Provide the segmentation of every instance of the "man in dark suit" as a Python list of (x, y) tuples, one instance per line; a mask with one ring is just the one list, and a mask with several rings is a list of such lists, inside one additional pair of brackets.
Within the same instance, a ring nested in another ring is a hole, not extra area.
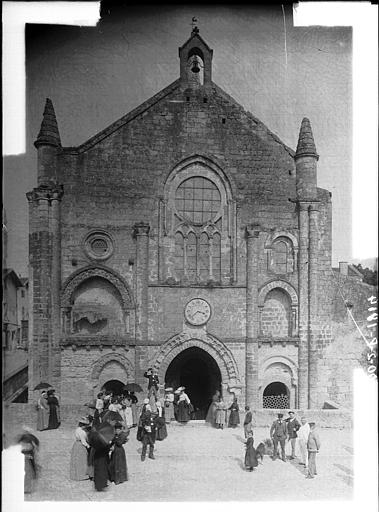
[(301, 426), (300, 422), (299, 422), (295, 416), (295, 415), (294, 411), (289, 411), (289, 418), (286, 419), (287, 427), (288, 439), (291, 445), (291, 454), (288, 459), (294, 459), (296, 455), (295, 454), (296, 442), (297, 436), (297, 432)]
[(141, 437), (142, 447), (141, 457), (141, 461), (144, 461), (146, 457), (147, 447), (149, 444), (149, 453), (148, 457), (151, 459), (155, 459), (154, 454), (154, 445), (156, 438), (156, 421), (152, 414), (150, 410), (146, 410), (146, 411), (142, 413), (140, 420), (142, 429)]
[(155, 397), (158, 397), (159, 381), (159, 379), (156, 371), (151, 368), (150, 368), (144, 373), (144, 377), (148, 378), (149, 382), (148, 383), (148, 397), (150, 397), (153, 393)]
[(284, 462), (286, 462), (285, 448), (285, 444), (287, 436), (287, 426), (285, 421), (283, 421), (283, 413), (278, 413), (278, 419), (274, 421), (271, 427), (270, 432), (270, 436), (273, 441), (274, 446), (273, 461), (278, 457), (278, 443), (280, 443), (281, 451), (281, 457)]

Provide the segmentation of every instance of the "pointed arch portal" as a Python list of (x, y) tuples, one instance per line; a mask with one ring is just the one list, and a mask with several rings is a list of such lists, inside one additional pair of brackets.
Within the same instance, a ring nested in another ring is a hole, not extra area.
[(205, 419), (208, 408), (211, 402), (212, 397), (216, 391), (221, 391), (221, 372), (215, 360), (203, 349), (196, 347), (191, 347), (182, 351), (172, 360), (167, 369), (165, 375), (165, 383), (175, 389), (180, 386), (185, 386), (188, 395), (194, 407), (196, 419)]

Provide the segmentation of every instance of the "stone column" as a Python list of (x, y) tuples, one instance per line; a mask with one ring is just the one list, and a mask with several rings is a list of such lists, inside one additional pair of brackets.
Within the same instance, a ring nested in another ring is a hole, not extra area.
[(32, 353), (31, 376), (30, 384), (33, 386), (40, 381), (51, 382), (51, 310), (51, 238), (49, 229), (50, 189), (45, 186), (41, 186), (26, 195), (29, 201), (30, 223), (29, 258), (31, 268), (33, 299), (33, 309), (29, 312), (33, 317), (33, 331), (29, 353)]
[(309, 236), (308, 213), (309, 203), (300, 201), (298, 202), (299, 212), (299, 318), (298, 322), (299, 328), (299, 333), (298, 370), (298, 398), (299, 402), (298, 407), (301, 409), (308, 409), (308, 263), (308, 244)]
[(318, 390), (317, 353), (318, 323), (318, 311), (317, 288), (318, 266), (318, 203), (312, 203), (309, 209), (309, 374), (308, 378), (309, 386), (309, 396), (308, 400), (309, 408), (313, 409), (318, 407)]
[(57, 186), (52, 190), (51, 197), (51, 206), (50, 225), (52, 249), (51, 276), (51, 319), (52, 339), (51, 348), (52, 352), (51, 356), (52, 362), (52, 383), (56, 389), (60, 386), (60, 357), (61, 353), (59, 344), (61, 335), (61, 310), (60, 306), (61, 284), (61, 202), (63, 195), (63, 186)]
[(149, 262), (149, 234), (150, 228), (149, 224), (141, 222), (134, 225), (134, 235), (136, 239), (136, 263), (135, 267), (136, 291), (136, 338), (135, 361), (136, 382), (144, 384), (144, 379), (143, 374), (146, 370), (147, 358), (147, 352), (145, 347), (148, 343), (148, 284)]
[(246, 384), (246, 405), (248, 405), (253, 409), (259, 408), (258, 384), (258, 336), (259, 322), (258, 299), (258, 259), (259, 255), (258, 246), (258, 240), (260, 232), (260, 226), (252, 225), (246, 227), (247, 249), (246, 284), (246, 374), (245, 378)]

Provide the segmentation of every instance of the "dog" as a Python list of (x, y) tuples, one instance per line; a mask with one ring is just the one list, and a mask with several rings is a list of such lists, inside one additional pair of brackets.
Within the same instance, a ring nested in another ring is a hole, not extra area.
[(263, 464), (263, 459), (264, 455), (272, 455), (273, 449), (273, 444), (271, 440), (272, 439), (267, 439), (263, 442), (259, 443), (256, 449), (256, 454), (258, 461), (260, 458), (260, 463)]
[(264, 443), (260, 442), (256, 448), (256, 455), (258, 462), (260, 458), (260, 463), (263, 464), (263, 456), (264, 456), (266, 452), (266, 448)]

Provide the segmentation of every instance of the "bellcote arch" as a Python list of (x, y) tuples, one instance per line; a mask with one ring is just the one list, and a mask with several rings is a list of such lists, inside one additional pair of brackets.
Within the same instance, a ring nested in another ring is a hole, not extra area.
[(159, 278), (160, 282), (184, 286), (190, 284), (205, 285), (230, 285), (236, 281), (236, 214), (235, 187), (219, 165), (205, 156), (193, 155), (177, 164), (169, 173), (164, 183), (159, 206), (159, 225), (160, 271)]

